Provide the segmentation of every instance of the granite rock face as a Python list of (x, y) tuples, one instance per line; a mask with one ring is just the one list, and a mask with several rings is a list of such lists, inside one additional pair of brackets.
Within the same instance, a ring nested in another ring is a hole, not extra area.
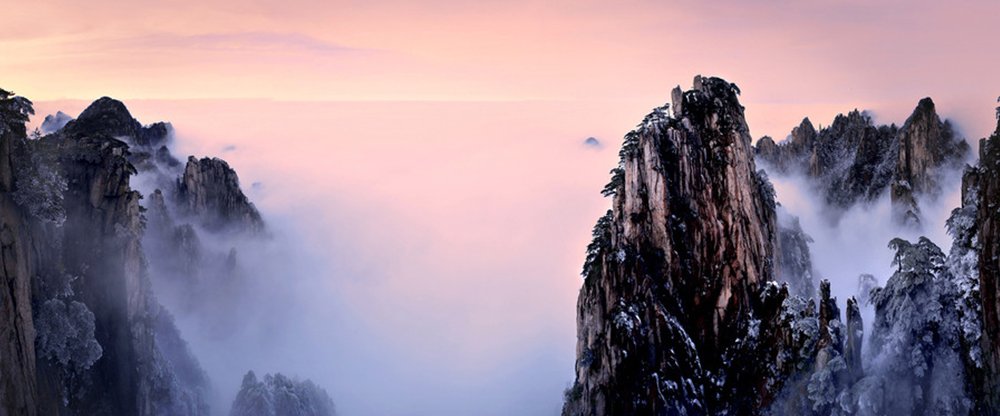
[[(25, 126), (33, 110), (31, 101), (0, 89), (0, 280), (3, 284), (0, 305), (0, 415), (207, 415), (209, 380), (178, 330), (172, 314), (161, 305), (153, 289), (180, 288), (190, 291), (179, 295), (191, 303), (178, 305), (187, 313), (198, 313), (206, 304), (225, 305), (213, 295), (239, 296), (238, 283), (233, 277), (241, 267), (235, 246), (249, 239), (268, 239), (262, 217), (242, 191), (235, 171), (222, 159), (190, 158), (185, 166), (169, 152), (174, 130), (168, 122), (145, 125), (134, 119), (122, 102), (106, 97), (97, 100), (75, 119), (61, 113), (44, 121), (46, 135), (27, 134)], [(333, 405), (326, 393), (309, 382), (298, 382), (276, 374), (254, 385), (275, 408), (242, 407), (252, 414), (333, 415)], [(238, 317), (241, 311), (233, 310), (229, 315)]]
[[(4, 326), (3, 351), (15, 346), (17, 351), (4, 357), (18, 357), (16, 362), (0, 361), (5, 370), (0, 382), (5, 393), (0, 400), (0, 414), (85, 414), (100, 415), (207, 414), (202, 394), (208, 383), (167, 315), (152, 294), (142, 245), (143, 223), (139, 202), (141, 196), (129, 184), (136, 171), (128, 159), (128, 144), (109, 135), (136, 130), (114, 111), (114, 103), (103, 100), (55, 133), (30, 141), (24, 133), (24, 118), (9, 110), (17, 99), (5, 94), (0, 100), (3, 104), (0, 169), (3, 187), (0, 202), (3, 225), (2, 232), (4, 275), (13, 291), (5, 297), (5, 306), (0, 315), (11, 323)], [(20, 113), (25, 114), (31, 109), (21, 101)]]
[(236, 172), (223, 160), (216, 158), (206, 158), (198, 159), (192, 156), (188, 159), (183, 175), (178, 182), (177, 191), (178, 202), (184, 214), (199, 218), (200, 225), (210, 230), (234, 229), (245, 232), (260, 233), (265, 229), (260, 215), (254, 206), (242, 192)]
[(983, 409), (1000, 409), (1000, 259), (1000, 201), (1000, 141), (1000, 122), (996, 131), (990, 137), (980, 141), (980, 159), (978, 169), (966, 175), (968, 187), (977, 191), (972, 194), (972, 199), (977, 207), (975, 219), (975, 234), (980, 245), (978, 255), (978, 287), (982, 300), (982, 336), (981, 340), (982, 356), (981, 382), (977, 389), (978, 398), (984, 403)]
[(24, 209), (15, 202), (15, 167), (18, 161), (24, 159), (24, 142), (26, 135), (24, 124), (33, 111), (30, 101), (4, 90), (0, 90), (0, 263), (0, 285), (3, 289), (0, 293), (0, 375), (0, 413), (30, 415), (37, 414), (38, 397), (35, 355), (35, 328), (33, 320), (32, 291), (32, 281), (38, 266), (37, 243), (33, 237), (35, 231)]
[[(224, 290), (235, 296), (231, 273), (238, 258), (235, 247), (242, 238), (266, 238), (266, 227), (260, 214), (241, 189), (237, 174), (225, 161), (215, 158), (188, 158), (184, 164), (170, 152), (169, 147), (173, 140), (174, 131), (169, 123), (159, 122), (144, 126), (131, 115), (124, 104), (107, 96), (96, 101), (75, 120), (68, 123), (57, 135), (98, 134), (114, 138), (128, 147), (123, 157), (134, 170), (133, 184), (144, 196), (139, 203), (145, 211), (145, 228), (141, 238), (145, 251), (155, 254), (147, 256), (149, 274), (170, 300), (182, 299), (185, 313), (192, 312), (210, 302), (211, 297)], [(212, 241), (213, 245), (204, 244), (206, 240)]]
[[(260, 235), (264, 229), (262, 218), (240, 189), (235, 172), (219, 159), (192, 160), (186, 168), (168, 152), (173, 130), (167, 122), (142, 126), (121, 102), (105, 97), (94, 102), (73, 121), (64, 115), (46, 120), (47, 136), (29, 138), (24, 127), (33, 108), (28, 100), (0, 90), (0, 276), (6, 289), (0, 299), (0, 414), (175, 415), (208, 415), (207, 396), (208, 380), (173, 323), (173, 319), (153, 293), (152, 278), (174, 278), (179, 274), (203, 271), (205, 258), (217, 260), (221, 267), (234, 267), (235, 251), (228, 247), (215, 257), (200, 244), (199, 233), (236, 232)], [(161, 273), (168, 261), (177, 274)]]
[(612, 210), (597, 222), (584, 269), (585, 280), (578, 299), (578, 335), (576, 381), (568, 392), (564, 415), (672, 414), (676, 413), (701, 414), (729, 411), (738, 414), (764, 407), (776, 389), (766, 381), (773, 374), (759, 359), (745, 359), (769, 353), (775, 343), (757, 341), (775, 335), (781, 302), (788, 292), (766, 284), (773, 279), (773, 257), (776, 238), (775, 206), (769, 183), (755, 169), (750, 138), (735, 86), (718, 78), (696, 78), (692, 91), (674, 90), (673, 117), (665, 107), (656, 109), (625, 139), (620, 162), (604, 194), (614, 196)]
[[(88, 414), (159, 414), (163, 413), (208, 414), (204, 398), (207, 380), (173, 325), (172, 320), (153, 295), (143, 246), (144, 222), (140, 206), (141, 194), (132, 188), (131, 181), (137, 171), (131, 162), (128, 139), (149, 134), (150, 128), (140, 126), (120, 102), (103, 97), (90, 106), (76, 119), (57, 132), (38, 141), (37, 151), (57, 154), (57, 164), (68, 184), (63, 202), (66, 218), (59, 237), (63, 272), (73, 277), (70, 285), (74, 300), (78, 300), (94, 314), (95, 338), (103, 350), (103, 356), (89, 368), (76, 369), (53, 394), (61, 394), (64, 411)], [(48, 365), (54, 379), (67, 373), (64, 365)]]
[[(868, 115), (855, 111), (818, 130), (806, 119), (782, 145), (764, 137), (752, 150), (736, 87), (720, 79), (698, 77), (691, 91), (674, 90), (671, 116), (667, 106), (656, 109), (624, 140), (620, 163), (602, 194), (613, 197), (611, 210), (596, 224), (583, 271), (584, 280), (578, 300), (576, 380), (567, 392), (563, 415), (790, 414), (815, 415), (945, 414), (995, 414), (1000, 407), (982, 398), (997, 391), (989, 381), (998, 371), (988, 365), (999, 331), (989, 329), (989, 309), (997, 304), (995, 282), (1000, 265), (989, 270), (988, 259), (996, 263), (987, 234), (998, 235), (981, 208), (996, 198), (985, 167), (968, 169), (962, 206), (954, 211), (946, 226), (955, 240), (948, 256), (928, 239), (891, 241), (896, 272), (891, 276), (861, 275), (858, 285), (860, 300), (848, 298), (843, 316), (827, 280), (821, 280), (815, 293), (808, 235), (795, 217), (778, 208), (767, 176), (756, 168), (753, 155), (766, 161), (773, 173), (805, 173), (824, 194), (829, 208), (843, 209), (890, 193), (901, 223), (918, 218), (917, 198), (942, 192), (941, 173), (963, 160), (968, 148), (936, 114), (931, 100), (923, 100), (903, 127), (875, 126)], [(864, 307), (875, 314), (865, 349)], [(988, 157), (991, 147), (984, 145), (983, 164), (999, 164)]]
[(809, 244), (813, 242), (812, 238), (804, 232), (800, 224), (799, 219), (779, 209), (777, 225), (778, 233), (775, 258), (776, 262), (775, 272), (777, 281), (787, 283), (791, 294), (805, 298), (813, 297), (815, 293), (815, 287), (814, 283), (816, 272), (813, 268)]

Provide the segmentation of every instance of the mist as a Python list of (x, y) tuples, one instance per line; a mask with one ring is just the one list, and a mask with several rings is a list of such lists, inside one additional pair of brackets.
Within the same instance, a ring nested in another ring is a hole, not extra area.
[[(600, 106), (529, 103), (441, 103), (125, 102), (140, 122), (170, 121), (176, 130), (170, 151), (182, 161), (187, 155), (222, 157), (239, 173), (242, 187), (264, 216), (270, 238), (212, 239), (202, 232), (204, 251), (224, 255), (234, 246), (239, 260), (238, 284), (201, 287), (197, 302), (183, 288), (153, 276), (155, 293), (173, 315), (182, 335), (212, 381), (212, 413), (226, 414), (247, 370), (310, 379), (329, 392), (341, 415), (551, 415), (560, 412), (563, 390), (572, 382), (576, 332), (575, 305), (583, 259), (593, 223), (607, 208), (600, 192), (617, 157), (616, 149), (581, 146), (586, 137), (616, 137), (634, 123), (627, 109), (618, 110), (621, 122), (608, 121), (607, 109)], [(87, 105), (86, 101), (37, 104), (39, 115), (60, 109), (74, 115)], [(151, 186), (140, 175), (132, 183), (147, 195)]]
[[(141, 101), (125, 102), (140, 122), (171, 121), (176, 133), (170, 149), (177, 158), (211, 156), (223, 157), (239, 174), (242, 189), (265, 217), (269, 239), (203, 240), (208, 252), (238, 251), (240, 285), (211, 288), (195, 308), (179, 289), (161, 281), (154, 288), (212, 381), (212, 413), (226, 414), (246, 371), (281, 374), (313, 381), (329, 392), (341, 415), (558, 415), (564, 389), (572, 383), (576, 335), (576, 298), (581, 280), (579, 274), (592, 225), (610, 203), (599, 194), (617, 160), (617, 140), (645, 111), (609, 104), (550, 102), (484, 103), (380, 103), (245, 101)], [(943, 221), (959, 201), (959, 177), (958, 171), (941, 182), (944, 193), (934, 201), (921, 201), (922, 229), (900, 228), (891, 221), (887, 194), (870, 205), (852, 207), (832, 222), (811, 187), (800, 177), (771, 174), (779, 202), (814, 240), (810, 249), (817, 279), (829, 279), (839, 304), (857, 294), (858, 274), (871, 273), (883, 284), (893, 271), (889, 240), (926, 235), (945, 250), (951, 245)], [(38, 115), (62, 111), (77, 115), (87, 101), (37, 102)], [(591, 136), (604, 138), (601, 148), (580, 145)], [(981, 135), (964, 131), (969, 142)], [(135, 187), (149, 187), (136, 177)]]
[(960, 205), (961, 191), (961, 170), (947, 172), (941, 183), (944, 192), (936, 198), (922, 197), (918, 200), (922, 216), (920, 225), (916, 227), (900, 224), (893, 220), (892, 209), (888, 192), (884, 192), (877, 200), (870, 204), (860, 203), (840, 212), (831, 213), (822, 196), (817, 194), (808, 179), (798, 175), (771, 174), (770, 179), (775, 188), (777, 200), (786, 212), (799, 217), (802, 228), (814, 240), (810, 247), (813, 265), (817, 272), (815, 280), (826, 279), (831, 281), (831, 293), (842, 303), (849, 297), (858, 295), (858, 276), (865, 273), (875, 275), (881, 286), (895, 270), (891, 263), (895, 252), (887, 246), (892, 239), (898, 237), (913, 241), (923, 235), (947, 252), (951, 245), (951, 239), (945, 228), (945, 222), (952, 210)]
[[(946, 253), (951, 249), (953, 237), (948, 233), (945, 225), (953, 210), (961, 206), (962, 178), (964, 167), (943, 167), (937, 173), (939, 192), (930, 192), (916, 195), (919, 212), (919, 224), (898, 222), (887, 187), (874, 201), (860, 201), (846, 208), (838, 208), (830, 205), (817, 182), (804, 173), (793, 169), (782, 173), (764, 161), (759, 161), (759, 167), (769, 172), (781, 213), (798, 217), (803, 231), (811, 237), (810, 251), (815, 282), (825, 279), (830, 281), (831, 292), (842, 309), (850, 297), (858, 298), (865, 329), (864, 344), (866, 367), (872, 358), (872, 325), (875, 320), (874, 306), (866, 302), (870, 286), (862, 287), (861, 276), (865, 274), (874, 276), (879, 287), (885, 286), (888, 280), (899, 268), (892, 263), (897, 251), (888, 244), (897, 237), (915, 243), (922, 237), (926, 237)], [(971, 150), (963, 162), (975, 165), (978, 151), (978, 138), (988, 135), (988, 130), (978, 131), (978, 123), (971, 128), (953, 123), (954, 131), (970, 145)], [(900, 126), (903, 120), (875, 120), (876, 125), (894, 122)]]

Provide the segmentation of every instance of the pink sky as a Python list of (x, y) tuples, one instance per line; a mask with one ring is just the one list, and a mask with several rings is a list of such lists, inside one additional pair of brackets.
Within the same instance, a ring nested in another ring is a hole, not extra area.
[[(609, 205), (598, 193), (615, 163), (619, 138), (653, 107), (667, 101), (673, 85), (688, 87), (694, 74), (720, 75), (740, 85), (752, 134), (782, 138), (805, 116), (827, 125), (837, 112), (870, 108), (881, 122), (902, 122), (921, 97), (928, 96), (974, 140), (990, 132), (1000, 83), (998, 50), (1000, 2), (864, 1), (621, 1), (476, 1), (377, 2), (371, 1), (74, 1), (18, 2), (6, 1), (0, 33), (0, 86), (36, 100), (39, 116), (61, 109), (75, 116), (90, 100), (106, 95), (124, 100), (143, 123), (169, 119), (178, 131), (174, 153), (223, 156), (239, 171), (243, 184), (263, 183), (249, 194), (271, 222), (285, 226), (322, 260), (316, 271), (323, 284), (303, 299), (337, 305), (312, 309), (316, 326), (288, 330), (299, 338), (274, 345), (267, 358), (245, 363), (254, 345), (233, 346), (222, 353), (199, 333), (194, 319), (179, 318), (207, 370), (234, 379), (215, 381), (232, 391), (248, 365), (311, 377), (329, 390), (345, 415), (553, 415), (560, 407), (561, 391), (572, 379), (578, 273), (593, 222)], [(605, 147), (597, 151), (580, 145), (587, 136), (600, 137)]]
[(699, 73), (721, 75), (742, 86), (753, 126), (763, 134), (781, 134), (804, 114), (826, 119), (848, 107), (887, 109), (930, 95), (942, 100), (987, 105), (1000, 92), (1000, 83), (995, 76), (1000, 3), (989, 1), (717, 1), (547, 1), (543, 2), (481, 1), (370, 2), (366, 1), (87, 1), (18, 2), (5, 8), (5, 23), (0, 29), (0, 69), (4, 85), (37, 100), (111, 95), (121, 98), (262, 98), (289, 100), (585, 100), (645, 108), (664, 100), (669, 89)]

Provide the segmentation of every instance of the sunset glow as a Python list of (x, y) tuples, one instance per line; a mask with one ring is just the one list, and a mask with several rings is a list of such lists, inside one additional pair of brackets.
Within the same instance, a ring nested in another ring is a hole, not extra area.
[[(157, 0), (26, 1), (0, 0), (0, 86), (35, 102), (31, 129), (59, 110), (75, 118), (94, 100), (105, 95), (121, 100), (141, 123), (171, 122), (170, 151), (184, 163), (188, 155), (224, 157), (239, 174), (240, 185), (271, 226), (287, 268), (260, 264), (277, 281), (290, 283), (277, 294), (262, 291), (245, 313), (262, 320), (238, 329), (209, 326), (196, 314), (175, 313), (178, 328), (214, 383), (213, 414), (226, 414), (247, 371), (284, 372), (313, 380), (328, 391), (343, 416), (557, 415), (574, 377), (578, 292), (592, 226), (612, 205), (600, 192), (618, 162), (621, 139), (650, 109), (670, 101), (670, 90), (702, 73), (738, 83), (752, 139), (768, 135), (780, 142), (807, 116), (817, 127), (828, 126), (838, 113), (867, 109), (878, 123), (903, 123), (921, 98), (929, 96), (973, 148), (994, 129), (1000, 82), (1000, 1), (880, 1), (565, 1)], [(808, 211), (815, 202), (795, 193), (797, 183), (777, 181), (779, 195), (789, 195), (788, 206)], [(942, 219), (961, 201), (958, 190), (948, 190), (946, 201), (927, 210)], [(856, 241), (837, 234), (831, 251)], [(160, 296), (168, 310), (185, 300)], [(867, 211), (847, 219), (866, 227)], [(889, 257), (869, 262), (891, 272)], [(947, 239), (942, 227), (926, 234)]]

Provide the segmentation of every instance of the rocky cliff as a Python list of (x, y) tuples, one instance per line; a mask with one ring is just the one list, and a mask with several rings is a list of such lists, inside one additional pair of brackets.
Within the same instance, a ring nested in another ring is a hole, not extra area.
[[(131, 180), (137, 172), (130, 159), (129, 145), (124, 141), (147, 136), (157, 127), (142, 127), (130, 117), (120, 102), (104, 98), (89, 106), (78, 118), (52, 134), (28, 143), (31, 151), (42, 156), (36, 170), (51, 169), (64, 180), (64, 191), (58, 200), (64, 213), (61, 224), (50, 228), (53, 251), (43, 255), (50, 264), (45, 290), (36, 290), (36, 302), (42, 303), (41, 313), (54, 301), (77, 307), (78, 316), (70, 318), (93, 326), (93, 345), (102, 351), (85, 357), (90, 361), (76, 362), (57, 359), (40, 354), (39, 365), (49, 399), (41, 402), (40, 413), (125, 414), (207, 414), (204, 398), (207, 381), (173, 325), (171, 319), (153, 295), (143, 248), (144, 219), (140, 205), (141, 194), (132, 188)], [(77, 348), (71, 339), (54, 348)], [(67, 318), (41, 314), (53, 320)], [(59, 330), (58, 324), (47, 326)]]
[(814, 297), (815, 289), (816, 272), (813, 267), (809, 245), (814, 241), (802, 228), (798, 218), (787, 213), (782, 209), (778, 210), (776, 251), (775, 256), (775, 279), (780, 282), (787, 283), (791, 294), (806, 298)]
[[(29, 141), (23, 125), (31, 111), (31, 103), (5, 92), (0, 96), (3, 112), (0, 116), (3, 184), (2, 206), (4, 279), (8, 282), (2, 318), (10, 324), (4, 326), (4, 370), (2, 408), (6, 414), (153, 414), (153, 409), (175, 409), (181, 406), (197, 415), (200, 408), (197, 383), (181, 386), (162, 383), (174, 375), (171, 367), (184, 364), (167, 360), (154, 322), (160, 310), (150, 292), (139, 241), (142, 229), (138, 195), (127, 183), (134, 170), (125, 158), (127, 145), (99, 132), (87, 133), (82, 129)], [(171, 358), (188, 358), (174, 353)], [(94, 120), (83, 118), (82, 124)]]
[(229, 247), (217, 256), (199, 244), (199, 233), (216, 233), (223, 242), (231, 232), (261, 235), (265, 227), (259, 214), (240, 189), (236, 173), (219, 159), (190, 160), (186, 168), (169, 153), (172, 127), (164, 122), (145, 126), (135, 120), (121, 102), (105, 97), (96, 101), (72, 121), (64, 114), (47, 120), (45, 136), (26, 134), (25, 123), (33, 112), (31, 102), (0, 89), (0, 276), (6, 288), (0, 298), (0, 414), (35, 415), (201, 415), (209, 413), (206, 398), (209, 381), (174, 325), (172, 317), (154, 296), (152, 278), (171, 279), (178, 275), (162, 273), (161, 248), (175, 246), (174, 267), (191, 272), (207, 273), (201, 262), (204, 257), (231, 269), (236, 253)]
[(666, 106), (654, 110), (625, 140), (620, 163), (604, 193), (614, 197), (611, 211), (598, 221), (583, 273), (585, 278), (578, 302), (577, 378), (567, 394), (565, 415), (670, 414), (678, 412), (697, 414), (731, 411), (739, 414), (765, 405), (775, 387), (768, 384), (769, 370), (759, 359), (747, 360), (751, 356), (768, 352), (757, 350), (757, 337), (771, 336), (783, 295), (776, 290), (761, 293), (772, 277), (776, 227), (774, 200), (769, 183), (755, 171), (749, 134), (735, 86), (717, 78), (697, 78), (691, 91), (674, 90), (673, 115)]
[(764, 167), (780, 174), (802, 174), (808, 177), (832, 209), (841, 210), (857, 204), (870, 203), (888, 191), (894, 208), (896, 222), (918, 224), (921, 218), (918, 199), (924, 196), (935, 198), (939, 196), (944, 175), (961, 167), (970, 153), (968, 144), (957, 135), (949, 122), (941, 120), (931, 99), (923, 98), (901, 128), (894, 125), (876, 126), (868, 114), (855, 110), (845, 115), (838, 115), (830, 126), (817, 131), (808, 118), (792, 131), (788, 139), (779, 143), (768, 137), (761, 138), (756, 145), (755, 153)]
[(23, 156), (22, 145), (26, 137), (25, 124), (33, 111), (30, 101), (4, 90), (0, 90), (0, 251), (0, 282), (4, 288), (0, 295), (0, 375), (0, 413), (34, 415), (38, 406), (37, 377), (35, 362), (35, 334), (32, 301), (32, 282), (38, 260), (35, 243), (31, 237), (33, 232), (24, 209), (16, 203), (14, 195), (16, 175), (14, 167)]
[(980, 141), (980, 160), (978, 169), (967, 175), (967, 189), (972, 189), (971, 196), (976, 206), (974, 232), (980, 245), (977, 259), (978, 287), (982, 300), (982, 335), (980, 343), (982, 350), (982, 369), (978, 372), (981, 376), (976, 391), (983, 404), (982, 409), (1000, 409), (1000, 207), (998, 203), (1000, 199), (1000, 122), (996, 131), (988, 138)]
[[(654, 110), (635, 130), (626, 135), (620, 161), (603, 193), (613, 197), (612, 209), (596, 224), (584, 268), (584, 281), (579, 295), (576, 381), (567, 392), (563, 415), (788, 414), (821, 415), (967, 414), (978, 406), (984, 415), (998, 408), (977, 400), (975, 383), (985, 377), (979, 357), (995, 348), (979, 334), (979, 305), (996, 301), (977, 294), (980, 280), (984, 291), (993, 286), (973, 272), (980, 261), (976, 235), (993, 232), (976, 209), (986, 200), (970, 174), (963, 203), (947, 222), (955, 243), (947, 256), (928, 239), (891, 241), (896, 271), (881, 288), (876, 277), (863, 274), (858, 285), (862, 302), (849, 298), (844, 315), (824, 279), (815, 294), (808, 235), (796, 218), (778, 210), (767, 177), (755, 168), (754, 153), (779, 173), (795, 170), (809, 174), (836, 209), (871, 200), (891, 190), (895, 205), (916, 216), (915, 196), (940, 192), (939, 174), (963, 158), (967, 148), (936, 115), (931, 100), (924, 100), (902, 128), (874, 125), (866, 114), (854, 111), (818, 132), (806, 119), (783, 145), (762, 139), (753, 150), (736, 87), (720, 79), (698, 77), (691, 91), (674, 90), (671, 116), (665, 106)], [(874, 316), (867, 343), (861, 308), (870, 307)]]
[(199, 224), (210, 230), (219, 230), (234, 229), (245, 232), (258, 233), (262, 232), (264, 227), (259, 213), (241, 190), (236, 172), (223, 160), (216, 158), (206, 158), (198, 159), (192, 156), (188, 160), (182, 176), (177, 184), (177, 200), (184, 214), (199, 218)]

